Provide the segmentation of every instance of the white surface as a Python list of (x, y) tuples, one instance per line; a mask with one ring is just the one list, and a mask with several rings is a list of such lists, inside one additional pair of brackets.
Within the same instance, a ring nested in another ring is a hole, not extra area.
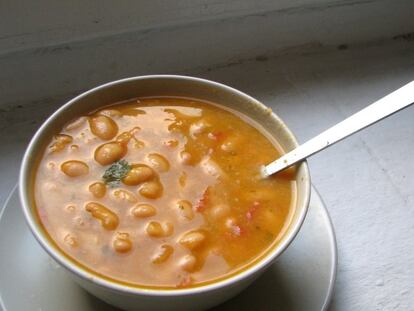
[(116, 6), (108, 8), (108, 1), (62, 1), (44, 0), (40, 1), (2, 0), (0, 4), (0, 108), (23, 101), (41, 100), (70, 92), (83, 90), (108, 81), (136, 75), (190, 71), (198, 67), (206, 68), (214, 64), (238, 63), (242, 59), (284, 52), (291, 49), (302, 50), (299, 46), (314, 47), (345, 44), (388, 38), (414, 30), (414, 0), (306, 0), (284, 1), (255, 0), (135, 1), (118, 1)]
[[(328, 214), (318, 193), (313, 189), (308, 214), (303, 226), (297, 237), (289, 247), (273, 265), (257, 280), (246, 290), (228, 302), (215, 308), (216, 311), (235, 310), (251, 310), (255, 308), (259, 310), (286, 311), (318, 311), (326, 309), (332, 294), (336, 268), (336, 249), (334, 233)], [(0, 297), (3, 301), (6, 311), (35, 310), (49, 311), (96, 310), (115, 310), (92, 296), (78, 286), (67, 274), (63, 269), (52, 260), (40, 246), (31, 234), (24, 220), (16, 189), (8, 201), (3, 214), (0, 219), (0, 252), (4, 253), (13, 244), (8, 256), (0, 257), (0, 274), (2, 278), (0, 285)], [(268, 304), (271, 299), (275, 300), (275, 304)]]
[[(414, 304), (414, 191), (414, 161), (412, 161), (414, 148), (414, 108), (408, 109), (321, 153), (309, 160), (313, 182), (319, 190), (329, 208), (337, 235), (339, 254), (338, 277), (331, 310), (410, 310)], [(270, 106), (284, 119), (302, 142), (364, 107), (367, 102), (372, 102), (411, 80), (414, 75), (414, 41), (394, 40), (369, 46), (338, 50), (331, 49), (271, 57), (266, 57), (227, 66), (212, 67), (208, 70), (177, 72), (192, 74), (226, 83), (249, 93)], [(17, 180), (17, 170), (23, 149), (33, 131), (49, 113), (71, 96), (64, 95), (52, 99), (34, 102), (22, 101), (21, 105), (1, 110), (0, 131), (1, 151), (0, 171), (2, 175), (0, 182), (2, 202)]]

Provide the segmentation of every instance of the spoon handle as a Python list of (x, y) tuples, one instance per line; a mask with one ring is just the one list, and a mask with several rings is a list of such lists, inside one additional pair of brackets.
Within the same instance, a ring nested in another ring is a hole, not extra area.
[(324, 149), (349, 136), (409, 106), (414, 103), (414, 80), (395, 91), (377, 101), (339, 123), (330, 128), (284, 155), (273, 162), (263, 167), (262, 172), (263, 177), (267, 177), (288, 167)]

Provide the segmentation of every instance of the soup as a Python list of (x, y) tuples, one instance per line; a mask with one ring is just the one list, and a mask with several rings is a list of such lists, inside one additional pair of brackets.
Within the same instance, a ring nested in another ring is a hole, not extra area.
[(103, 277), (134, 286), (153, 288), (177, 288), (197, 286), (222, 279), (240, 271), (252, 264), (278, 243), (290, 220), (296, 194), (296, 183), (293, 172), (260, 179), (260, 166), (281, 156), (278, 146), (247, 117), (214, 104), (188, 98), (160, 97), (135, 99), (112, 105), (73, 120), (51, 139), (40, 160), (34, 180), (34, 200), (38, 216), (46, 232), (60, 250), (78, 264)]

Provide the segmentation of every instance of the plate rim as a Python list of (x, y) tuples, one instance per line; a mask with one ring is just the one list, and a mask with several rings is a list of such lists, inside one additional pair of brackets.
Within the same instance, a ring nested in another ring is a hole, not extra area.
[[(18, 183), (16, 183), (11, 190), (5, 200), (1, 210), (0, 213), (0, 221), (1, 221), (4, 215), (6, 209), (12, 197), (16, 191), (18, 186)], [(2, 293), (0, 291), (0, 311), (7, 311), (4, 301), (2, 297)]]
[(326, 297), (321, 309), (322, 311), (328, 310), (331, 304), (334, 293), (334, 290), (337, 277), (338, 260), (338, 256), (337, 241), (332, 219), (327, 208), (325, 203), (319, 192), (312, 183), (311, 188), (313, 193), (314, 192), (317, 196), (320, 201), (323, 208), (323, 216), (329, 224), (329, 238), (331, 246), (332, 244), (331, 251), (331, 255), (333, 259), (333, 262), (330, 273), (330, 277), (328, 289)]

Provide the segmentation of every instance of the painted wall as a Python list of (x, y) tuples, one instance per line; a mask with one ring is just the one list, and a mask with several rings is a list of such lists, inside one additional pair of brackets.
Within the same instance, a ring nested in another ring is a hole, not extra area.
[(355, 2), (356, 1), (308, 0), (201, 0), (129, 0), (115, 1), (111, 0), (91, 1), (74, 0), (68, 1), (42, 0), (36, 1), (14, 0), (2, 0), (0, 4), (0, 53), (8, 52), (26, 48), (65, 43), (128, 32), (170, 26), (237, 16), (249, 14), (255, 14), (278, 10), (286, 10), (310, 5), (317, 6), (339, 3)]
[(346, 44), (364, 44), (414, 31), (414, 0), (341, 0), (249, 1), (245, 0), (185, 1), (136, 1), (134, 5), (127, 1), (118, 1), (115, 7), (105, 0), (98, 7), (91, 2), (76, 0), (68, 2), (45, 0), (36, 2), (3, 0), (0, 4), (0, 106), (10, 106), (66, 94), (72, 94), (109, 81), (130, 76), (159, 73), (185, 73), (190, 70), (238, 62), (245, 59), (281, 53), (306, 53), (316, 48)]

